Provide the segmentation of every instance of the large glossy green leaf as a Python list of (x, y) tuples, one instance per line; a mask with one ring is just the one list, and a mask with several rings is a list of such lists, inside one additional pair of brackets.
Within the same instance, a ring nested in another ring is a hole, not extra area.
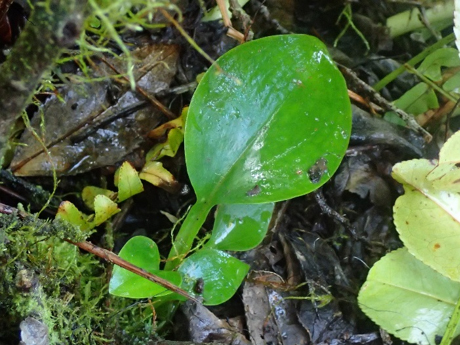
[(274, 206), (273, 203), (262, 204), (246, 205), (241, 204), (223, 205), (219, 205), (216, 213), (214, 226), (210, 240), (205, 244), (209, 248), (214, 248), (222, 250), (241, 251), (245, 251), (256, 247), (263, 239), (268, 229)]
[[(133, 264), (153, 274), (161, 277), (169, 281), (178, 287), (182, 282), (182, 278), (178, 272), (166, 271), (159, 271), (159, 265), (160, 259), (157, 245), (150, 238), (142, 236), (137, 236), (132, 238), (124, 245), (119, 254), (120, 257)], [(118, 266), (114, 266), (113, 273), (109, 285), (109, 292), (114, 295), (122, 297), (137, 298), (147, 298), (161, 294), (168, 293), (168, 290), (162, 286), (154, 283), (127, 270)]]
[(174, 242), (165, 268), (171, 270), (177, 267), (192, 245), (194, 239), (212, 207), (218, 204), (238, 204), (265, 203), (288, 199), (311, 192), (326, 182), (337, 169), (343, 157), (349, 140), (351, 128), (351, 108), (344, 79), (328, 55), (325, 47), (317, 38), (305, 35), (284, 35), (269, 37), (249, 42), (237, 47), (223, 55), (204, 75), (192, 99), (187, 117), (184, 141), (188, 173), (197, 196), (197, 202), (190, 210)]
[(199, 278), (203, 280), (202, 297), (203, 295), (205, 305), (215, 305), (223, 303), (232, 297), (240, 285), (247, 273), (249, 269), (248, 265), (229, 255), (224, 252), (218, 250), (205, 248), (195, 253), (186, 259), (179, 267), (178, 271), (184, 275), (184, 281), (191, 280), (198, 282)]
[(196, 90), (190, 105), (185, 132), (185, 145), (187, 169), (199, 203), (211, 204), (256, 203), (279, 201), (308, 193), (325, 183), (337, 169), (346, 149), (351, 130), (351, 110), (344, 79), (329, 56), (325, 46), (315, 37), (304, 35), (282, 35), (260, 39), (243, 44), (226, 53), (206, 73)]
[[(435, 345), (435, 337), (443, 335), (460, 295), (460, 284), (450, 280), (419, 261), (404, 248), (388, 254), (373, 266), (369, 273), (368, 277), (359, 294), (358, 301), (361, 308), (373, 321), (393, 335), (412, 343)], [(455, 334), (460, 334), (458, 327)]]
[(394, 222), (402, 240), (411, 254), (442, 274), (456, 281), (460, 281), (460, 193), (448, 192), (435, 188), (432, 182), (427, 179), (428, 174), (435, 168), (435, 164), (427, 160), (419, 159), (399, 163), (393, 167), (393, 177), (404, 186), (405, 194), (398, 198), (394, 207)]

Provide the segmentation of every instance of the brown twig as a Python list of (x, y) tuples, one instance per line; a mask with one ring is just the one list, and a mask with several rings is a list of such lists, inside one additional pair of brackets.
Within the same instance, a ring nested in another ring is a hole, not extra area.
[[(147, 99), (150, 103), (158, 108), (171, 120), (176, 118), (177, 116), (173, 113), (158, 100), (152, 95), (148, 95), (143, 89), (136, 84), (135, 88), (139, 93)], [(111, 69), (117, 74), (121, 75), (122, 79), (129, 83), (129, 79), (119, 71), (108, 61), (103, 57), (101, 57), (101, 60)], [(119, 80), (114, 80), (117, 81)]]
[(216, 0), (218, 6), (222, 16), (224, 26), (228, 28), (228, 30), (227, 35), (237, 40), (241, 43), (244, 43), (245, 36), (241, 33), (235, 29), (233, 27), (231, 21), (229, 17), (227, 8), (224, 0)]
[(402, 110), (396, 107), (377, 92), (370, 86), (363, 81), (357, 76), (355, 72), (342, 65), (339, 65), (340, 70), (343, 72), (345, 77), (350, 80), (356, 85), (363, 91), (368, 94), (371, 99), (380, 106), (385, 109), (390, 110), (396, 113), (407, 125), (411, 129), (421, 134), (426, 142), (430, 142), (432, 138), (431, 134), (419, 125), (414, 118)]
[(84, 250), (93, 254), (107, 261), (130, 271), (152, 282), (160, 285), (195, 302), (199, 303), (198, 299), (195, 298), (187, 293), (187, 292), (172, 284), (168, 281), (158, 276), (152, 274), (143, 269), (132, 264), (121, 258), (117, 255), (110, 251), (103, 248), (97, 246), (91, 243), (86, 241), (82, 242), (74, 242), (70, 240), (64, 239), (69, 243), (73, 244)]
[[(160, 285), (167, 289), (185, 297), (199, 304), (199, 300), (187, 293), (187, 292), (172, 284), (168, 281), (162, 278), (152, 274), (143, 269), (132, 264), (121, 258), (117, 255), (110, 251), (99, 247), (87, 241), (79, 242), (74, 242), (68, 239), (63, 239), (67, 242), (74, 245), (107, 261), (130, 271), (152, 282)], [(19, 217), (24, 218), (31, 216), (27, 213), (7, 205), (0, 203), (0, 213), (7, 214), (17, 214)]]

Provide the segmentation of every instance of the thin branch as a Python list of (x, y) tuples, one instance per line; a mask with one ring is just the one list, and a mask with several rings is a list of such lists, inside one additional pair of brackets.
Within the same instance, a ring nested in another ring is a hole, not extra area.
[(31, 17), (7, 59), (0, 67), (0, 163), (5, 154), (12, 131), (16, 121), (29, 103), (43, 75), (49, 71), (64, 48), (71, 46), (79, 36), (83, 25), (85, 1), (75, 0), (50, 0), (46, 3), (36, 2)]
[(431, 134), (419, 125), (414, 118), (414, 117), (408, 114), (404, 111), (396, 107), (377, 92), (370, 86), (360, 79), (358, 77), (355, 72), (345, 67), (346, 66), (339, 65), (340, 70), (342, 71), (346, 79), (350, 80), (361, 89), (376, 103), (381, 107), (385, 109), (390, 110), (396, 113), (407, 125), (411, 129), (422, 135), (426, 142), (430, 142), (432, 138)]
[[(63, 239), (69, 243), (75, 245), (82, 249), (95, 255), (107, 261), (130, 271), (152, 282), (160, 285), (167, 289), (185, 297), (199, 304), (199, 300), (187, 293), (187, 292), (172, 284), (168, 281), (162, 278), (152, 274), (143, 269), (132, 264), (121, 258), (117, 255), (110, 251), (99, 247), (87, 241), (78, 242), (74, 242), (68, 239)], [(0, 213), (7, 214), (17, 214), (19, 217), (24, 218), (31, 216), (27, 213), (7, 205), (0, 203)]]

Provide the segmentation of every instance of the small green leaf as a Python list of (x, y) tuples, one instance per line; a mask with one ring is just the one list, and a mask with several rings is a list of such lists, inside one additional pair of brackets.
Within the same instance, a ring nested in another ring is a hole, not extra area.
[[(360, 307), (368, 317), (385, 330), (403, 340), (413, 343), (424, 345), (432, 345), (436, 343), (435, 338), (443, 335), (460, 295), (460, 284), (450, 280), (419, 261), (404, 248), (401, 248), (388, 254), (374, 265), (359, 293), (358, 300)], [(460, 334), (460, 330), (458, 328), (454, 335)]]
[[(121, 258), (153, 274), (168, 280), (173, 284), (178, 286), (182, 283), (182, 278), (178, 272), (166, 271), (160, 271), (159, 268), (160, 259), (158, 249), (156, 243), (149, 238), (142, 236), (137, 236), (130, 239), (123, 247), (119, 254)], [(121, 297), (136, 298), (146, 298), (158, 295), (170, 291), (160, 285), (156, 284), (125, 269), (115, 265), (109, 287), (109, 292), (114, 295)]]
[[(110, 281), (109, 290), (111, 294), (119, 297), (132, 298), (134, 299), (155, 297), (167, 299), (167, 296), (176, 294), (171, 291), (158, 284), (152, 282), (121, 267), (115, 266), (113, 275)], [(177, 286), (181, 285), (182, 279), (178, 272), (157, 270), (150, 270), (149, 273), (165, 279)], [(174, 296), (174, 300), (178, 298)]]
[(143, 192), (143, 186), (137, 171), (133, 168), (129, 162), (124, 162), (117, 172), (115, 176), (115, 184), (118, 188), (118, 197), (117, 201), (121, 202), (129, 198), (134, 195)]
[(99, 28), (101, 25), (101, 23), (99, 19), (94, 15), (91, 15), (87, 20), (89, 24), (92, 28)]
[(442, 86), (443, 90), (447, 91), (448, 92), (454, 92), (458, 94), (460, 90), (460, 73), (457, 72), (457, 73), (452, 76), (444, 82)]
[(451, 48), (442, 48), (436, 50), (425, 58), (421, 64), (418, 68), (418, 71), (434, 81), (438, 81), (442, 80), (442, 67), (453, 67), (460, 66), (460, 60), (458, 50)]
[(242, 204), (224, 205), (219, 205), (216, 213), (214, 226), (210, 240), (206, 243), (206, 247), (222, 250), (241, 251), (245, 251), (253, 248), (260, 244), (264, 237), (267, 231), (274, 207), (273, 203), (265, 204), (243, 205)]
[(129, 239), (120, 251), (118, 255), (125, 260), (150, 272), (153, 270), (156, 271), (160, 269), (160, 257), (157, 245), (153, 240), (147, 237), (143, 236), (136, 236)]
[(94, 200), (97, 195), (103, 195), (107, 197), (112, 200), (116, 200), (116, 193), (112, 191), (105, 189), (93, 186), (88, 186), (83, 189), (82, 194), (82, 199), (86, 206), (92, 210), (94, 210)]
[(179, 266), (178, 271), (184, 275), (189, 280), (197, 280), (201, 278), (204, 282), (202, 295), (203, 295), (205, 305), (217, 305), (226, 301), (232, 297), (240, 285), (249, 270), (249, 266), (235, 258), (221, 251), (213, 249), (202, 249), (189, 257)]
[(386, 112), (384, 116), (384, 120), (389, 122), (400, 126), (405, 127), (406, 125), (405, 121), (400, 118), (402, 117), (398, 116), (395, 112), (393, 112), (389, 111), (391, 112)]
[(97, 226), (103, 223), (111, 217), (122, 210), (118, 209), (118, 205), (110, 199), (104, 195), (97, 195), (94, 200), (95, 216), (93, 224)]
[(82, 231), (86, 231), (92, 229), (94, 226), (87, 221), (87, 216), (80, 212), (76, 206), (72, 203), (68, 201), (62, 201), (59, 207), (56, 215), (56, 219), (63, 219), (67, 221), (76, 226), (79, 226)]
[(394, 222), (402, 240), (411, 254), (440, 273), (456, 281), (460, 281), (460, 253), (458, 249), (460, 245), (460, 194), (453, 192), (445, 192), (434, 187), (432, 182), (426, 179), (427, 175), (436, 167), (429, 160), (419, 159), (399, 163), (393, 167), (393, 177), (404, 186), (405, 194), (398, 198), (394, 207)]
[(435, 109), (439, 108), (439, 104), (435, 93), (433, 89), (429, 87), (426, 83), (419, 83), (409, 90), (402, 96), (394, 102), (396, 107), (403, 109), (408, 113), (416, 115), (421, 114), (425, 112), (430, 109)]
[(308, 193), (318, 188), (328, 180), (339, 166), (348, 144), (351, 127), (351, 110), (345, 82), (321, 41), (314, 37), (305, 35), (284, 35), (268, 37), (245, 43), (224, 54), (206, 73), (195, 92), (191, 102), (186, 123), (185, 146), (187, 169), (199, 202), (210, 204), (263, 203), (283, 200)]

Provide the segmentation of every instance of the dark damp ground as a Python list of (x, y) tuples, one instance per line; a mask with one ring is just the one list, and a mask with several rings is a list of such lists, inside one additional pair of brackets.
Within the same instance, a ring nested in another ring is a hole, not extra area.
[[(392, 221), (392, 208), (403, 188), (391, 178), (391, 167), (402, 160), (437, 156), (436, 145), (426, 145), (418, 133), (382, 120), (383, 111), (371, 115), (366, 102), (371, 98), (347, 75), (348, 88), (364, 98), (364, 103), (353, 101), (353, 126), (350, 144), (342, 164), (331, 180), (317, 191), (276, 205), (270, 230), (262, 244), (252, 251), (234, 254), (251, 265), (251, 272), (235, 296), (223, 305), (209, 308), (210, 313), (202, 308), (187, 304), (179, 308), (173, 319), (166, 322), (147, 315), (152, 309), (147, 301), (125, 303), (124, 310), (114, 310), (112, 298), (108, 295), (100, 300), (96, 307), (107, 312), (93, 326), (95, 332), (106, 332), (102, 338), (114, 340), (99, 341), (90, 338), (87, 343), (156, 343), (161, 337), (179, 342), (157, 342), (164, 344), (216, 341), (220, 344), (246, 344), (252, 339), (255, 344), (391, 344), (392, 339), (361, 312), (356, 299), (360, 287), (365, 280), (370, 267), (386, 253), (402, 246)], [(384, 26), (387, 18), (401, 11), (414, 8), (413, 3), (366, 0), (351, 3), (353, 22), (362, 37), (351, 27), (344, 31), (348, 20), (343, 16), (338, 19), (345, 7), (343, 1), (251, 0), (244, 6), (243, 16), (235, 13), (234, 28), (255, 39), (276, 34), (301, 33), (315, 36), (326, 44), (335, 61), (352, 70), (365, 83), (372, 85), (435, 41), (434, 37), (421, 41), (407, 34), (393, 40)], [(162, 255), (166, 256), (170, 249), (171, 220), (165, 214), (180, 218), (195, 198), (187, 176), (184, 153), (182, 147), (175, 157), (162, 159), (164, 166), (174, 175), (178, 183), (174, 188), (157, 188), (145, 182), (145, 191), (124, 204), (122, 216), (117, 216), (109, 227), (114, 240), (113, 250), (116, 254), (128, 239), (135, 235), (148, 236), (156, 241)], [(126, 159), (139, 169), (145, 161), (145, 154), (155, 141), (144, 138), (127, 149), (111, 151), (113, 146), (103, 146), (104, 134), (101, 130), (101, 138), (85, 139), (78, 144), (81, 150), (87, 150), (89, 159), (95, 161), (100, 150), (105, 150), (107, 160), (90, 170), (91, 164), (81, 171), (82, 162), (69, 159), (70, 165), (63, 167), (57, 194), (41, 217), (53, 217), (60, 200), (69, 200), (84, 211), (84, 205), (78, 195), (85, 186), (92, 185), (113, 189), (113, 172)], [(158, 99), (172, 114), (179, 115), (183, 106), (188, 105), (193, 94), (195, 77), (209, 68), (209, 62), (202, 56), (172, 26), (165, 29), (151, 30), (122, 36), (132, 46), (166, 45), (177, 58), (171, 63), (175, 73), (155, 76), (169, 84), (157, 94)], [(34, 212), (41, 209), (53, 187), (49, 172), (39, 166), (36, 171), (26, 171), (27, 177), (15, 177), (3, 170), (1, 177), (0, 202), (13, 206), (20, 202)], [(177, 4), (183, 13), (182, 27), (211, 58), (216, 59), (237, 44), (219, 22), (201, 23), (202, 11), (197, 0), (181, 0)], [(397, 99), (418, 82), (415, 77), (406, 73), (379, 92), (389, 101)], [(7, 323), (9, 303), (5, 302), (0, 316), (10, 329), (0, 343), (10, 344), (18, 343), (18, 324)], [(122, 95), (110, 82), (95, 86), (94, 94), (104, 93), (104, 101), (115, 105)], [(106, 241), (107, 227), (101, 226), (89, 239), (97, 245), (111, 247)], [(135, 125), (122, 118), (111, 124), (110, 133)], [(157, 125), (168, 121), (164, 112), (158, 110), (154, 120)], [(329, 296), (330, 301), (323, 306), (313, 296)], [(212, 212), (200, 235), (212, 227)], [(110, 270), (102, 260), (100, 264), (108, 278)], [(61, 68), (67, 71), (77, 71), (72, 63)], [(43, 103), (50, 102), (50, 95), (38, 97)], [(458, 121), (452, 120), (450, 129), (457, 130)], [(431, 131), (436, 137), (439, 126), (433, 125)], [(29, 115), (33, 117), (36, 107), (29, 107)], [(68, 96), (66, 87), (60, 91), (64, 98)], [(451, 32), (449, 28), (442, 32), (443, 37)], [(215, 5), (210, 1), (205, 1), (208, 8)], [(132, 326), (126, 321), (132, 316)], [(36, 269), (36, 274), (46, 274)]]

